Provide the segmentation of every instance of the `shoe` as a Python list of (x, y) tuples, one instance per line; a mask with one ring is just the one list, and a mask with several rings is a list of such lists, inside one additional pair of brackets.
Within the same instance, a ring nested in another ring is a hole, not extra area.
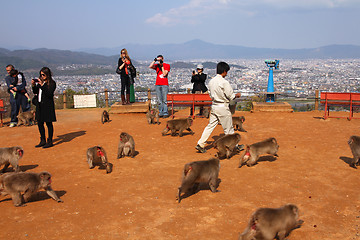
[(240, 144), (242, 145), (238, 145), (235, 147), (238, 152), (239, 150), (239, 152), (245, 149), (244, 146), (245, 148), (244, 144)]
[(9, 127), (15, 127), (16, 125), (16, 123), (10, 123)]
[(41, 139), (40, 143), (34, 147), (38, 148), (44, 146), (46, 144), (46, 140), (45, 139)]
[(53, 146), (53, 144), (52, 139), (48, 139), (46, 143), (43, 147), (44, 148), (49, 148)]
[(201, 153), (205, 153), (206, 151), (206, 149), (202, 147), (198, 144), (195, 148), (196, 149)]

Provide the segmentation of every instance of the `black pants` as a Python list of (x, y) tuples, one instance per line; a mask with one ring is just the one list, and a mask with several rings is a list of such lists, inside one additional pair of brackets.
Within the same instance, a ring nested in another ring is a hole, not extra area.
[[(44, 122), (38, 122), (38, 127), (41, 138), (41, 139), (46, 140), (45, 131)], [(53, 131), (54, 131), (52, 122), (46, 122), (46, 123), (48, 130), (48, 139), (52, 140), (53, 138)]]
[(121, 95), (125, 95), (125, 91), (126, 89), (126, 94), (130, 94), (130, 80), (128, 76), (126, 75), (127, 76), (122, 76), (121, 79)]

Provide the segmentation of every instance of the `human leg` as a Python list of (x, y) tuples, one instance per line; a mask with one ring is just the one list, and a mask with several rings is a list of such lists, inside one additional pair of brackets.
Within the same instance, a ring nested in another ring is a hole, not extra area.
[(215, 128), (217, 125), (219, 120), (214, 111), (212, 111), (210, 115), (209, 122), (208, 124), (205, 128), (200, 139), (198, 140), (197, 144), (202, 148), (204, 148), (205, 144), (207, 140), (210, 136), (212, 132)]
[(27, 97), (24, 95), (26, 94), (20, 93), (19, 92), (18, 96), (22, 111), (25, 112), (30, 111), (30, 102), (29, 102)]
[(44, 144), (43, 148), (48, 148), (53, 146), (53, 126), (52, 122), (46, 122), (46, 123), (48, 130), (48, 138), (45, 145)]
[(169, 115), (168, 111), (167, 102), (167, 95), (169, 90), (169, 86), (167, 85), (163, 85), (162, 90), (163, 88), (162, 92), (163, 96), (162, 97), (163, 110), (163, 114), (164, 116), (168, 116)]
[(34, 147), (41, 147), (45, 145), (46, 143), (45, 130), (44, 126), (44, 122), (38, 121), (38, 127), (40, 135), (40, 143)]
[(121, 95), (122, 105), (125, 105), (126, 104), (125, 93), (126, 83), (125, 78), (121, 77)]
[(19, 111), (17, 105), (16, 99), (15, 99), (13, 94), (10, 94), (10, 98), (11, 112), (11, 121), (10, 126), (12, 126), (16, 125), (18, 121), (17, 116)]
[(234, 130), (232, 122), (232, 115), (229, 108), (227, 107), (224, 107), (217, 109), (218, 117), (222, 127), (225, 135), (232, 134), (234, 133)]
[(162, 99), (162, 86), (160, 85), (156, 85), (155, 87), (157, 98), (158, 108), (159, 112), (159, 116), (162, 117), (163, 115)]

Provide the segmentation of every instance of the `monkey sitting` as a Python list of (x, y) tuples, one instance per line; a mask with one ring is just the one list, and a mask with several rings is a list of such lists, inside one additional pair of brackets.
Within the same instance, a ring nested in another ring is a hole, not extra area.
[(252, 215), (250, 219), (249, 223), (247, 227), (243, 233), (239, 235), (239, 240), (255, 240), (259, 239), (264, 240), (272, 240), (277, 237), (280, 240), (284, 240), (287, 235), (294, 229), (299, 227), (303, 222), (302, 220), (298, 220), (299, 217), (298, 208), (295, 204), (287, 204), (279, 208), (260, 208), (255, 211)]
[[(160, 124), (159, 119), (159, 110), (155, 108), (151, 108), (146, 114), (146, 117), (149, 124)], [(156, 117), (156, 122), (155, 120)]]
[(108, 162), (106, 153), (103, 147), (99, 146), (95, 146), (87, 149), (87, 161), (91, 170), (95, 166), (105, 166), (106, 168), (106, 173), (111, 173), (112, 171), (112, 164)]
[(134, 157), (135, 155), (135, 143), (133, 137), (129, 134), (125, 132), (123, 132), (120, 134), (120, 138), (118, 146), (118, 150), (117, 159), (121, 158), (125, 156), (129, 156)]
[[(18, 207), (19, 206), (26, 206), (25, 202), (28, 202), (31, 196), (35, 193), (40, 189), (44, 189), (49, 196), (53, 199), (58, 202), (63, 202), (56, 194), (51, 187), (51, 174), (47, 172), (34, 173), (24, 172), (18, 173), (8, 173), (0, 176), (0, 190), (3, 195), (9, 194), (13, 201), (14, 206)], [(23, 197), (20, 193), (24, 192)]]
[(356, 165), (359, 165), (360, 153), (360, 137), (358, 136), (351, 136), (348, 141), (348, 144), (352, 152), (353, 156), (353, 160), (350, 164), (351, 167), (356, 168), (357, 168)]
[(171, 130), (171, 135), (174, 136), (175, 136), (177, 131), (179, 131), (179, 136), (182, 137), (183, 135), (183, 131), (185, 130), (189, 131), (192, 136), (194, 133), (190, 128), (193, 122), (193, 119), (191, 118), (182, 118), (178, 119), (168, 120), (165, 128), (162, 132), (163, 137), (164, 136), (168, 133), (167, 132)]
[(242, 125), (245, 121), (245, 117), (244, 116), (236, 117), (233, 116), (232, 118), (233, 126), (235, 131), (247, 132), (242, 126)]
[(15, 170), (15, 172), (19, 172), (20, 170), (18, 163), (19, 161), (22, 157), (24, 153), (24, 151), (22, 147), (20, 146), (13, 146), (15, 147), (0, 148), (0, 166), (4, 165), (4, 167), (1, 171), (1, 173), (4, 173), (7, 169), (10, 164)]
[(109, 114), (105, 109), (102, 114), (101, 119), (102, 124), (106, 123), (104, 122), (109, 122), (110, 121), (109, 116)]
[(237, 149), (237, 145), (240, 141), (241, 137), (239, 133), (235, 133), (233, 134), (229, 134), (222, 137), (221, 137), (214, 142), (214, 147), (219, 151), (217, 155), (217, 157), (221, 158), (226, 157), (226, 158), (230, 158), (231, 154)]
[(35, 122), (35, 111), (33, 110), (30, 111), (24, 112), (18, 114), (17, 119), (18, 117), (18, 124), (17, 126), (23, 125), (26, 126), (30, 126), (30, 121), (32, 126)]

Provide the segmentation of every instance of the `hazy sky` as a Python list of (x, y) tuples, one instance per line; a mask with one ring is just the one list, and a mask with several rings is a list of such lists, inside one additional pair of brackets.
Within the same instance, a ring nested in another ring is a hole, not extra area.
[(10, 0), (0, 0), (0, 47), (9, 48), (17, 47), (66, 49), (71, 50), (81, 48), (108, 48), (122, 46), (128, 43), (152, 44), (173, 43), (183, 43), (194, 39), (198, 39), (215, 44), (226, 44), (255, 47), (297, 49), (298, 48), (312, 48), (334, 44), (347, 44), (360, 45), (360, 0), (125, 0)]

